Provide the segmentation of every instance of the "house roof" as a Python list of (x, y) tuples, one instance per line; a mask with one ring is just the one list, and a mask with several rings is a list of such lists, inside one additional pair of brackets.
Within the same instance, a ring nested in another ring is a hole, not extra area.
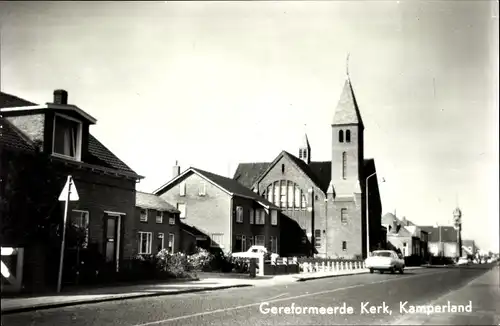
[[(330, 184), (331, 176), (331, 161), (312, 161), (309, 165), (292, 154), (286, 151), (282, 151), (272, 163), (268, 162), (252, 163), (240, 163), (235, 171), (233, 179), (246, 187), (250, 188), (271, 168), (272, 164), (278, 161), (282, 156), (286, 156), (300, 168), (315, 184), (319, 188), (326, 193)], [(365, 159), (364, 163), (365, 167), (365, 176), (367, 176), (375, 171), (375, 166), (374, 159)]]
[[(86, 163), (122, 172), (133, 177), (142, 178), (92, 135), (89, 132), (88, 147), (88, 152), (89, 156), (84, 158)], [(6, 130), (1, 133), (7, 135), (0, 140), (2, 146), (10, 148), (24, 149), (31, 150), (35, 150), (36, 147), (29, 137), (7, 120), (2, 117), (2, 126), (6, 126)], [(29, 106), (38, 105), (36, 104), (7, 93), (0, 92), (0, 108), (8, 108)]]
[(185, 171), (177, 177), (171, 180), (153, 192), (156, 194), (161, 194), (172, 185), (183, 178), (190, 173), (195, 173), (214, 184), (225, 191), (231, 195), (243, 197), (252, 199), (262, 204), (267, 207), (275, 209), (280, 209), (278, 207), (264, 198), (238, 182), (236, 180), (225, 177), (206, 171), (196, 168), (191, 167)]
[(37, 146), (25, 135), (20, 131), (6, 119), (0, 116), (0, 146), (4, 148), (34, 152), (37, 150)]
[(457, 232), (454, 227), (450, 226), (438, 226), (437, 228), (433, 226), (421, 226), (420, 228), (425, 231), (427, 231), (429, 235), (428, 237), (428, 241), (431, 242), (438, 242), (441, 238), (441, 242), (457, 242)]
[(353, 124), (359, 124), (363, 127), (363, 124), (361, 116), (351, 83), (349, 79), (346, 79), (339, 101), (336, 108), (333, 120), (333, 125)]
[(173, 213), (181, 213), (175, 207), (164, 200), (158, 196), (153, 194), (144, 192), (136, 191), (136, 207), (144, 208), (149, 209), (154, 209), (160, 211), (165, 211)]
[(204, 238), (209, 239), (208, 233), (205, 232), (199, 229), (192, 225), (187, 224), (183, 222), (181, 222), (180, 225), (181, 230), (188, 233), (193, 236), (196, 237)]

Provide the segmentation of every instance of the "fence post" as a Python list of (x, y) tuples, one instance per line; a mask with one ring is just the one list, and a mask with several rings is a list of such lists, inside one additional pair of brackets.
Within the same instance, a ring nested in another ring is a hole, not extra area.
[(259, 257), (259, 276), (264, 276), (264, 254), (261, 254)]
[(319, 269), (319, 265), (317, 261), (315, 264), (315, 271), (316, 273)]
[(327, 271), (325, 269), (325, 263), (323, 260), (321, 268), (322, 273), (323, 272)]

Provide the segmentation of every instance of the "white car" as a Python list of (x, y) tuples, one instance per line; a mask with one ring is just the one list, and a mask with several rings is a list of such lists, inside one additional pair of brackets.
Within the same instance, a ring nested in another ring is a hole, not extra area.
[(471, 263), (468, 258), (464, 257), (460, 257), (458, 260), (457, 265), (470, 265)]
[(369, 257), (365, 260), (366, 268), (370, 269), (370, 273), (372, 273), (376, 270), (380, 272), (381, 274), (387, 271), (394, 273), (397, 271), (402, 274), (404, 273), (405, 263), (403, 258), (394, 251), (390, 250), (378, 250), (372, 252)]
[[(264, 246), (254, 245), (249, 248), (246, 252), (240, 252), (232, 253), (231, 256), (239, 258), (256, 258), (260, 257), (261, 254), (266, 254), (268, 251), (266, 247)], [(273, 259), (279, 257), (279, 255), (274, 253), (271, 254), (271, 259)]]

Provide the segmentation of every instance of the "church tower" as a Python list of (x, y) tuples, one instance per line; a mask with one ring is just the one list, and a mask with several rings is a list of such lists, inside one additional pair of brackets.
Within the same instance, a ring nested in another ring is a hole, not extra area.
[(347, 76), (340, 98), (335, 111), (332, 126), (332, 163), (331, 176), (336, 196), (353, 196), (353, 194), (361, 194), (363, 183), (362, 176), (364, 161), (364, 127), (355, 96), (349, 76)]
[(309, 143), (308, 138), (306, 133), (304, 133), (301, 144), (299, 148), (299, 159), (303, 160), (306, 164), (310, 164), (311, 160), (311, 148)]

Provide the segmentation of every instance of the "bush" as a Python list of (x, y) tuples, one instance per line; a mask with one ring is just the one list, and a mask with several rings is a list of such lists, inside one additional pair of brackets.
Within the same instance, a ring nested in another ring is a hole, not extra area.
[(190, 277), (194, 269), (192, 264), (186, 255), (182, 253), (169, 254), (164, 248), (156, 256), (156, 266), (159, 272), (175, 278), (185, 278)]
[(209, 252), (206, 250), (201, 248), (197, 248), (197, 251), (193, 254), (187, 257), (189, 262), (192, 266), (195, 271), (204, 271), (202, 272), (210, 271), (211, 269), (214, 258), (214, 255)]

